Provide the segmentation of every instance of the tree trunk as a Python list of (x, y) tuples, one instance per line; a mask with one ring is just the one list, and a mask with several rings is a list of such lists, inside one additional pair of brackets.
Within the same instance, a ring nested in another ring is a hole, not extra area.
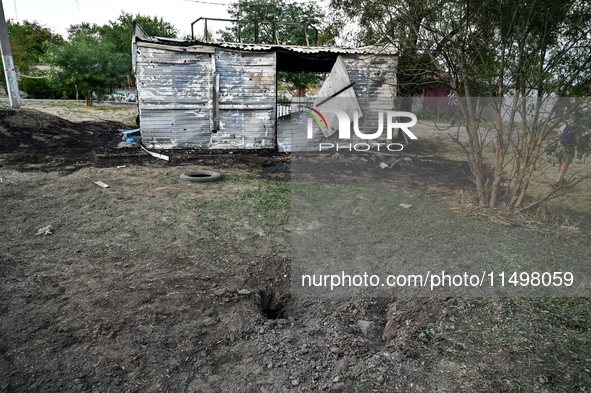
[(86, 106), (93, 106), (93, 99), (92, 92), (88, 93), (84, 93), (84, 95), (86, 102)]
[[(504, 112), (503, 99), (501, 93), (498, 98), (499, 100), (496, 106), (496, 124), (497, 134), (495, 144), (495, 161), (494, 176), (490, 199), (490, 206), (494, 208), (496, 206), (500, 190), (500, 184), (502, 180), (502, 174), (504, 167), (504, 160), (510, 146), (514, 131), (515, 119), (518, 108), (519, 96), (516, 96), (513, 100), (510, 115), (509, 125), (503, 126), (502, 117)], [(518, 171), (516, 171), (511, 173), (513, 178)]]
[(539, 135), (537, 137), (535, 143), (532, 143), (532, 150), (531, 159), (525, 175), (524, 180), (523, 186), (520, 194), (516, 200), (514, 206), (518, 206), (522, 203), (527, 191), (531, 177), (535, 169), (536, 163), (541, 151), (546, 130), (549, 119), (547, 119), (543, 128)]
[(465, 59), (462, 53), (460, 59), (460, 63), (465, 95), (464, 100), (459, 101), (465, 101), (465, 113), (467, 121), (468, 133), (470, 144), (470, 158), (472, 171), (474, 176), (477, 189), (477, 201), (479, 206), (484, 207), (486, 206), (488, 198), (486, 186), (487, 180), (486, 171), (483, 159), (475, 112), (472, 103), (473, 98), (470, 89), (468, 75), (465, 65)]
[(494, 175), (491, 190), (489, 206), (494, 209), (497, 202), (502, 176), (505, 155), (504, 144), (504, 136), (501, 111), (502, 109), (502, 103), (499, 103), (496, 108), (496, 124), (497, 132), (495, 144), (495, 158)]

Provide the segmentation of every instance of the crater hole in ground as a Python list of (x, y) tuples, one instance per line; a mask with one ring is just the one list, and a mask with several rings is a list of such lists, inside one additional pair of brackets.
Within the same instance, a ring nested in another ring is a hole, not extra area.
[(261, 313), (268, 319), (285, 319), (289, 317), (288, 313), (289, 305), (291, 301), (291, 296), (288, 294), (282, 294), (270, 289), (260, 291), (261, 303)]

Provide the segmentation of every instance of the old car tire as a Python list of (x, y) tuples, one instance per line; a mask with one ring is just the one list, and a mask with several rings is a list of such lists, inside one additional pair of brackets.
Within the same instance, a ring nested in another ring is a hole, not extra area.
[(222, 177), (221, 173), (213, 171), (189, 171), (191, 172), (186, 172), (180, 175), (180, 179), (183, 180), (200, 183), (213, 182), (220, 180)]

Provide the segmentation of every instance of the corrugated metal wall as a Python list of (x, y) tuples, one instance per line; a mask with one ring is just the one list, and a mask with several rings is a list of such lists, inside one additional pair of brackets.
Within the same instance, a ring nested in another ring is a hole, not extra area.
[(311, 117), (307, 112), (303, 112), (292, 112), (288, 115), (282, 117), (278, 119), (277, 130), (277, 143), (280, 151), (288, 152), (309, 151), (317, 151), (319, 142), (324, 139), (321, 131), (315, 128), (315, 132), (316, 138), (308, 140), (307, 137), (307, 119)]
[[(318, 138), (306, 139), (306, 114), (296, 114), (293, 122), (282, 119), (276, 125), (276, 74), (277, 54), (273, 51), (247, 51), (203, 46), (186, 48), (138, 41), (135, 61), (142, 136), (143, 143), (151, 148), (171, 149), (178, 148), (273, 148), (278, 144), (297, 151), (315, 150), (318, 142), (336, 140), (336, 134), (326, 139), (318, 129)], [(377, 110), (392, 110), (395, 93), (397, 60), (393, 56), (366, 54), (341, 54), (340, 57), (344, 62), (364, 116), (360, 120), (360, 130), (365, 133), (374, 133), (378, 126)], [(214, 80), (217, 74), (219, 78), (219, 102), (214, 104)], [(219, 112), (219, 122), (214, 121), (216, 104)], [(220, 130), (212, 132), (217, 124)], [(385, 140), (385, 132), (380, 140)]]
[[(378, 128), (378, 111), (390, 111), (394, 110), (394, 101), (396, 94), (396, 81), (397, 59), (390, 56), (376, 55), (340, 55), (348, 68), (350, 81), (356, 83), (353, 87), (361, 109), (364, 116), (359, 119), (359, 130), (363, 133), (368, 134), (375, 133)], [(386, 120), (384, 115), (384, 128), (381, 137), (372, 142), (386, 142)], [(358, 140), (361, 142), (369, 142), (366, 140)]]
[(216, 63), (216, 71), (220, 76), (219, 123), (220, 130), (212, 137), (212, 147), (243, 148), (251, 149), (264, 148), (275, 148), (276, 141), (276, 52), (256, 52), (252, 53), (225, 49), (216, 49), (215, 57)]
[[(359, 119), (359, 128), (361, 132), (368, 134), (376, 132), (378, 128), (378, 111), (390, 111), (394, 109), (394, 102), (396, 87), (396, 79), (397, 59), (392, 56), (366, 54), (368, 55), (348, 54), (338, 55), (345, 63), (350, 81), (356, 84), (352, 86), (364, 117)], [(338, 132), (326, 139), (314, 121), (314, 139), (307, 139), (307, 118), (310, 116), (302, 112), (297, 115), (292, 114), (292, 121), (284, 119), (278, 123), (278, 145), (287, 147), (294, 151), (318, 151), (318, 143), (323, 142), (336, 143), (338, 139)], [(384, 115), (384, 129), (381, 137), (370, 142), (386, 142), (386, 121)], [(360, 142), (368, 143), (368, 140), (357, 139), (351, 129), (352, 138), (351, 143)]]
[[(349, 55), (341, 55), (349, 71), (349, 75), (351, 82), (355, 82), (353, 88), (359, 101), (359, 104), (364, 115), (359, 121), (359, 130), (363, 133), (368, 134), (375, 133), (378, 128), (378, 111), (390, 111), (394, 110), (394, 101), (396, 94), (396, 81), (397, 59), (390, 56), (370, 55), (353, 56)], [(385, 114), (383, 114), (384, 119), (382, 136), (372, 142), (386, 142), (386, 123)], [(369, 142), (366, 140), (360, 140), (360, 142)]]
[(212, 89), (214, 65), (213, 53), (186, 51), (165, 48), (161, 49), (152, 44), (139, 43), (137, 48), (136, 69), (142, 140), (147, 147), (164, 149), (205, 147), (209, 144), (211, 135)]
[[(150, 43), (139, 43), (136, 64), (142, 140), (148, 147), (165, 149), (184, 148), (275, 148), (276, 141), (276, 52), (246, 52), (227, 49), (206, 48), (199, 52), (177, 47), (164, 47)], [(214, 133), (214, 119), (213, 84), (215, 74), (219, 75), (219, 130)]]

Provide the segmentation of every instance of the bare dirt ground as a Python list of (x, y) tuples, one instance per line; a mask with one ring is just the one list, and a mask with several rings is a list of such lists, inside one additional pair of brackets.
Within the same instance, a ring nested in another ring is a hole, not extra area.
[[(0, 109), (0, 280), (0, 392), (390, 392), (577, 392), (591, 389), (591, 321), (588, 299), (412, 299), (378, 298), (312, 299), (291, 297), (289, 200), (290, 156), (271, 152), (257, 153), (171, 152), (171, 163), (156, 159), (136, 148), (116, 149), (121, 139), (117, 130), (133, 128), (135, 112), (127, 107), (101, 118), (108, 110), (90, 109), (82, 118), (75, 107), (57, 112), (36, 104), (22, 110)], [(404, 191), (446, 196), (470, 186), (467, 163), (437, 154), (440, 145), (418, 145), (416, 153), (436, 154), (434, 161), (415, 161), (392, 171), (391, 182)], [(224, 180), (212, 184), (182, 183), (178, 175), (192, 169), (215, 169), (224, 173)], [(350, 165), (374, 169), (383, 158), (369, 155), (362, 160), (344, 156), (326, 158), (351, 161)], [(477, 226), (497, 227), (458, 216), (469, 234)], [(38, 229), (51, 224), (53, 234), (35, 236)], [(568, 253), (569, 247), (557, 242), (555, 252)], [(579, 255), (589, 249), (588, 241), (575, 251)], [(104, 190), (92, 182), (100, 180), (111, 186)], [(520, 229), (508, 233), (522, 241)], [(555, 244), (532, 236), (547, 246)]]

